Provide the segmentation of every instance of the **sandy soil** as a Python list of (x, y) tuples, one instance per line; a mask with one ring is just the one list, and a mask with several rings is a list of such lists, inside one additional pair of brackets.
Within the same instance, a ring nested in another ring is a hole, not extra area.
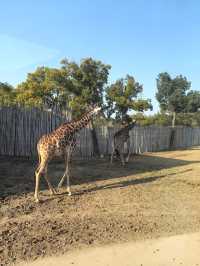
[(154, 240), (148, 240), (137, 242), (130, 242), (126, 244), (121, 244), (95, 248), (78, 251), (70, 253), (70, 254), (57, 257), (51, 257), (31, 263), (23, 263), (18, 266), (53, 266), (57, 265), (62, 266), (104, 266), (102, 265), (111, 266), (167, 266), (171, 265), (176, 266), (196, 266), (200, 265), (200, 258), (199, 254), (200, 244), (200, 232), (195, 234), (180, 235)]
[[(130, 163), (124, 168), (116, 161), (111, 167), (106, 159), (86, 161), (72, 161), (72, 196), (68, 198), (65, 188), (60, 189), (58, 195), (50, 196), (45, 181), (41, 185), (41, 204), (35, 204), (33, 200), (35, 161), (5, 158), (0, 158), (0, 264), (5, 265), (11, 265), (20, 261), (35, 260), (42, 257), (68, 253), (70, 251), (82, 248), (130, 241), (150, 239), (200, 231), (200, 149), (152, 153), (132, 157)], [(59, 177), (63, 175), (64, 167), (62, 162), (55, 161), (49, 166), (49, 175), (54, 185), (58, 184)]]

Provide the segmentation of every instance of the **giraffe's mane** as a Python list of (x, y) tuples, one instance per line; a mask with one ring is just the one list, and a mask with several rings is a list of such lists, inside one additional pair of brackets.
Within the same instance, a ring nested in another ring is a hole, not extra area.
[(82, 114), (80, 118), (77, 118), (70, 121), (67, 121), (61, 124), (57, 129), (61, 128), (61, 127), (76, 123), (82, 119), (84, 117), (89, 114), (94, 110), (92, 109), (90, 110), (89, 110), (83, 114)]

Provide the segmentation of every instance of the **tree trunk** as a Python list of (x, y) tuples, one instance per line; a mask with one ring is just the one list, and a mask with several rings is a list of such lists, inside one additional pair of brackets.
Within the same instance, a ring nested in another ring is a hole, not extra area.
[(172, 128), (176, 127), (175, 126), (176, 114), (176, 112), (173, 112), (172, 115), (173, 115), (172, 120)]
[(172, 114), (173, 118), (172, 116), (172, 128), (170, 138), (170, 147), (171, 149), (174, 145), (175, 133), (175, 124), (176, 114), (174, 111)]
[(98, 141), (96, 132), (94, 126), (93, 121), (91, 121), (91, 129), (92, 139), (94, 151), (94, 155), (97, 156), (101, 155), (100, 154)]

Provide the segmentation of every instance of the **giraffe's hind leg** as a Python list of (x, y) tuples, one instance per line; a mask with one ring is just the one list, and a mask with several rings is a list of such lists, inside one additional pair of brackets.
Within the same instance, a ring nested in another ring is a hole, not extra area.
[(69, 197), (71, 194), (70, 187), (70, 183), (69, 168), (69, 163), (71, 156), (72, 151), (70, 147), (66, 152), (65, 154), (65, 158), (66, 168), (63, 176), (60, 181), (58, 185), (58, 187), (59, 189), (62, 185), (66, 177), (67, 177), (67, 190)]
[(47, 175), (47, 166), (46, 164), (45, 173), (44, 175), (48, 185), (50, 192), (52, 195), (56, 194), (56, 191), (51, 184)]
[(52, 194), (55, 194), (55, 191), (48, 179), (47, 175), (47, 171), (48, 161), (47, 159), (44, 159), (40, 161), (40, 164), (35, 172), (35, 192), (34, 197), (36, 202), (39, 202), (39, 193), (40, 179), (41, 175), (45, 175), (44, 176), (47, 182), (49, 188)]
[(110, 158), (110, 164), (114, 163), (113, 162), (114, 155), (116, 154), (116, 146), (114, 140), (112, 142), (112, 150)]
[(128, 153), (126, 158), (126, 162), (129, 162), (129, 160), (131, 153), (130, 144), (130, 140), (127, 141)]
[(123, 151), (120, 151), (120, 158), (123, 166), (125, 166), (125, 163)]
[(110, 160), (110, 164), (114, 163), (113, 162), (113, 159), (115, 151), (114, 148), (111, 154)]
[(36, 175), (40, 168), (41, 164), (41, 156), (39, 154), (39, 160), (37, 168), (35, 171), (35, 175)]

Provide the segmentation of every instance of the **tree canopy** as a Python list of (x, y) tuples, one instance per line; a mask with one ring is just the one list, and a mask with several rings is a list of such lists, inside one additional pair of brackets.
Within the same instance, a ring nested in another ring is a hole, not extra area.
[(0, 82), (0, 105), (6, 105), (8, 106), (14, 104), (15, 100), (15, 97), (16, 95), (14, 87), (7, 83), (4, 83)]
[(198, 111), (200, 111), (200, 92), (198, 91), (197, 91), (192, 90), (187, 93), (186, 101), (186, 105), (185, 110), (187, 113), (194, 113)]
[(97, 104), (103, 107), (103, 101), (104, 87), (107, 82), (109, 73), (110, 66), (104, 64), (100, 61), (94, 60), (90, 57), (85, 59), (81, 60), (80, 64), (63, 59), (60, 68), (38, 67), (35, 72), (28, 74), (26, 80), (17, 86), (16, 93), (17, 93), (16, 100), (21, 105), (40, 106), (54, 110), (70, 108), (72, 110), (74, 117), (78, 117), (85, 109), (88, 105)]
[(181, 75), (176, 76), (174, 79), (166, 72), (159, 74), (157, 80), (157, 90), (156, 97), (160, 105), (160, 107), (161, 111), (166, 112), (173, 114), (172, 121), (172, 126), (174, 126), (175, 124), (176, 113), (180, 113), (196, 112), (199, 110), (200, 106), (200, 94), (198, 91), (194, 91), (190, 90), (191, 86), (191, 82), (188, 81), (186, 77), (184, 77)]
[(186, 106), (186, 93), (190, 88), (191, 84), (186, 78), (181, 75), (177, 76), (173, 79), (171, 77), (168, 73), (164, 72), (166, 73), (161, 73), (158, 75), (157, 82), (157, 90), (156, 97), (160, 105), (161, 110), (163, 111), (174, 112), (179, 113), (177, 112), (182, 112), (185, 110)]
[[(141, 113), (137, 113), (133, 115), (132, 118), (136, 120), (138, 125), (145, 126), (155, 125), (162, 126), (171, 126), (172, 116), (173, 118), (172, 114), (161, 113), (157, 113), (153, 115), (145, 115)], [(200, 112), (196, 112), (194, 113), (177, 113), (176, 118), (176, 125), (178, 126), (182, 126), (199, 127), (200, 125)]]
[(26, 81), (18, 85), (16, 90), (17, 94), (17, 102), (22, 105), (37, 106), (42, 106), (46, 108), (55, 109), (67, 108), (67, 104), (70, 92), (72, 86), (72, 82), (66, 77), (64, 71), (61, 69), (52, 68), (44, 67), (38, 67), (35, 72), (28, 74)]
[(34, 72), (28, 73), (25, 81), (17, 85), (16, 88), (7, 83), (0, 82), (0, 105), (37, 106), (54, 111), (70, 111), (73, 118), (78, 118), (85, 110), (90, 105), (97, 104), (103, 108), (107, 122), (114, 122), (120, 123), (125, 120), (128, 122), (133, 119), (133, 115), (137, 117), (141, 124), (157, 124), (168, 125), (171, 118), (172, 125), (178, 124), (191, 125), (196, 125), (199, 123), (198, 116), (200, 109), (200, 92), (195, 90), (191, 90), (191, 83), (186, 77), (179, 75), (173, 78), (166, 72), (160, 73), (156, 79), (157, 85), (156, 99), (158, 100), (161, 113), (150, 116), (143, 115), (143, 111), (152, 110), (151, 100), (142, 97), (143, 87), (133, 76), (129, 75), (117, 80), (111, 84), (108, 84), (109, 74), (111, 66), (93, 58), (89, 57), (83, 59), (79, 62), (72, 61), (64, 59), (60, 62), (60, 66), (55, 68), (42, 66), (37, 68)]
[(128, 75), (124, 78), (122, 78), (118, 80), (114, 83), (107, 87), (106, 91), (107, 109), (107, 114), (109, 118), (113, 114), (115, 114), (117, 120), (130, 120), (129, 111), (142, 111), (150, 109), (152, 109), (152, 105), (150, 100), (148, 99), (146, 100), (138, 97), (141, 93), (143, 90), (143, 86), (137, 82), (135, 80), (133, 76)]
[(77, 117), (84, 111), (86, 106), (93, 104), (97, 104), (102, 107), (104, 103), (103, 101), (103, 97), (105, 89), (105, 85), (107, 84), (109, 73), (111, 66), (103, 63), (101, 61), (90, 58), (85, 59), (81, 60), (80, 64), (74, 63), (76, 62), (71, 62), (66, 59), (61, 60), (62, 70), (72, 83), (72, 88), (71, 92), (73, 93), (73, 97), (69, 100), (69, 104), (72, 109)]

